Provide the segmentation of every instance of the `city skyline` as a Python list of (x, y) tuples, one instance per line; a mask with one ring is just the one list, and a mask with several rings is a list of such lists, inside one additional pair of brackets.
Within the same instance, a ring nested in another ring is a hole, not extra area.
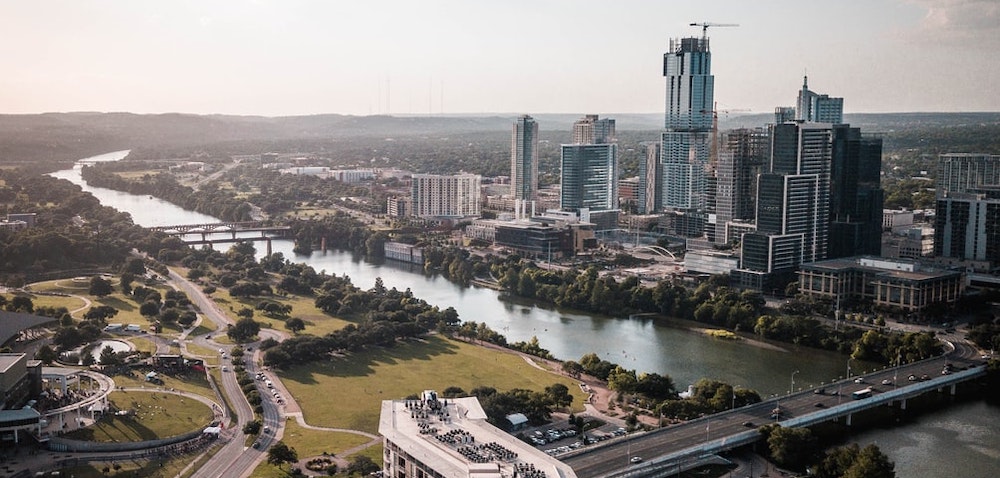
[[(1000, 93), (984, 87), (1000, 76), (1000, 3), (989, 0), (881, 0), (834, 7), (780, 0), (767, 4), (719, 0), (692, 5), (637, 0), (593, 8), (561, 1), (468, 3), (451, 0), (421, 2), (381, 1), (361, 4), (311, 1), (175, 2), (161, 4), (86, 0), (10, 3), (0, 7), (0, 24), (6, 39), (0, 61), (6, 74), (0, 80), (0, 113), (35, 113), (55, 111), (126, 111), (140, 113), (248, 114), (272, 116), (330, 113), (355, 114), (582, 113), (657, 113), (665, 102), (659, 63), (670, 39), (702, 35), (692, 22), (739, 23), (739, 28), (710, 28), (718, 109), (766, 113), (793, 104), (804, 74), (810, 76), (810, 88), (846, 99), (843, 112), (1000, 111)], [(579, 49), (580, 30), (601, 31), (600, 38)], [(600, 58), (604, 68), (593, 68), (593, 58)]]

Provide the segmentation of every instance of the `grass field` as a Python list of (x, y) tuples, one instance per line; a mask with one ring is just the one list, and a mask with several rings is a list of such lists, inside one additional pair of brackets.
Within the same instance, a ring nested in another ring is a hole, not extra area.
[(101, 442), (131, 442), (156, 439), (179, 435), (204, 427), (211, 421), (213, 416), (209, 407), (200, 402), (173, 394), (158, 392), (128, 392), (116, 391), (109, 396), (110, 402), (118, 409), (131, 410), (134, 414), (123, 417), (112, 415), (106, 415), (93, 426), (66, 434), (67, 438)]
[[(122, 467), (118, 470), (114, 471), (112, 462), (94, 462), (90, 464), (61, 469), (61, 476), (80, 478), (103, 478), (109, 476), (125, 476), (137, 478), (175, 478), (197, 455), (191, 455), (163, 460), (159, 459), (153, 460), (119, 461), (115, 462)], [(105, 467), (109, 468), (109, 474), (102, 473)]]
[(206, 377), (203, 373), (192, 371), (182, 375), (178, 375), (174, 376), (160, 373), (160, 376), (164, 383), (163, 385), (155, 385), (145, 381), (144, 371), (137, 370), (133, 376), (118, 375), (112, 376), (117, 387), (140, 388), (154, 390), (158, 388), (169, 389), (174, 389), (199, 395), (216, 401), (216, 397), (210, 386)]
[(585, 396), (573, 380), (535, 368), (519, 356), (434, 336), (423, 342), (411, 342), (392, 348), (367, 351), (346, 357), (297, 367), (293, 370), (281, 372), (282, 381), (302, 408), (306, 421), (312, 425), (355, 429), (376, 433), (381, 400), (402, 398), (429, 389), (442, 390), (449, 386), (457, 386), (467, 391), (478, 386), (489, 386), (501, 390), (520, 388), (540, 391), (556, 382), (566, 384), (573, 395), (575, 412), (582, 410)]
[(129, 337), (125, 339), (132, 344), (138, 352), (145, 352), (151, 355), (155, 353), (156, 349), (156, 344), (151, 341), (150, 339), (139, 336), (140, 337)]
[(318, 456), (325, 452), (336, 455), (341, 454), (344, 450), (367, 443), (370, 439), (361, 435), (339, 432), (313, 430), (301, 427), (293, 417), (285, 421), (285, 430), (283, 436), (283, 441), (296, 449), (301, 458)]

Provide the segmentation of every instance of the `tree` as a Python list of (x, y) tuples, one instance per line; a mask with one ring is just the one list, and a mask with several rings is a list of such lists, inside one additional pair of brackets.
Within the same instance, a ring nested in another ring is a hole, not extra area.
[(5, 305), (7, 311), (16, 312), (32, 313), (34, 309), (33, 303), (30, 297), (18, 295), (16, 295)]
[(57, 357), (56, 353), (49, 345), (45, 344), (40, 347), (35, 354), (35, 358), (40, 361), (47, 365), (51, 364)]
[(244, 434), (251, 435), (257, 435), (261, 431), (262, 425), (261, 420), (252, 420), (254, 421), (247, 422), (244, 426), (242, 430)]
[(108, 281), (99, 276), (95, 276), (90, 279), (89, 295), (99, 297), (103, 297), (109, 295), (113, 292), (112, 284)]
[(305, 322), (300, 318), (293, 318), (286, 319), (285, 324), (285, 328), (291, 331), (296, 334), (301, 331), (305, 329)]
[(771, 430), (767, 441), (772, 459), (781, 466), (797, 469), (803, 468), (808, 459), (817, 451), (816, 439), (808, 428), (790, 428), (777, 426)]
[(237, 321), (227, 332), (227, 336), (233, 340), (240, 343), (249, 341), (259, 333), (260, 329), (260, 324), (252, 319), (242, 318)]
[(347, 472), (350, 474), (366, 475), (379, 470), (380, 468), (372, 459), (364, 455), (355, 455), (352, 459), (347, 468)]
[(151, 317), (156, 316), (159, 312), (159, 303), (152, 301), (144, 301), (140, 307), (139, 312), (142, 316), (147, 317)]
[(297, 453), (294, 448), (290, 447), (282, 441), (280, 441), (270, 447), (268, 451), (267, 461), (268, 463), (279, 467), (286, 462), (291, 463), (295, 462), (299, 459)]
[(876, 445), (870, 445), (861, 450), (857, 443), (845, 446), (838, 447), (830, 451), (819, 465), (814, 469), (814, 475), (820, 478), (895, 478), (894, 465), (881, 451)]
[(105, 346), (102, 350), (100, 354), (100, 358), (99, 363), (102, 365), (119, 365), (121, 361), (118, 356), (114, 349), (110, 346)]
[(244, 307), (237, 311), (237, 316), (241, 318), (245, 318), (252, 319), (254, 315), (254, 310), (248, 307)]
[(85, 320), (89, 320), (104, 321), (117, 315), (119, 311), (113, 307), (105, 305), (91, 307), (83, 316)]

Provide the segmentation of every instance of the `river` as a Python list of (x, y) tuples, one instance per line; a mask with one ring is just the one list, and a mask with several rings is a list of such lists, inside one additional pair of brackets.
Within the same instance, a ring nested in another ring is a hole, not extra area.
[[(482, 322), (505, 335), (509, 341), (525, 341), (536, 335), (542, 346), (561, 359), (577, 359), (589, 352), (638, 372), (654, 372), (671, 376), (680, 389), (701, 378), (708, 377), (757, 390), (764, 396), (787, 393), (793, 382), (797, 389), (826, 382), (846, 374), (846, 356), (783, 344), (754, 345), (748, 341), (729, 341), (709, 337), (678, 324), (655, 323), (649, 319), (630, 319), (563, 310), (536, 303), (500, 299), (497, 292), (487, 289), (459, 287), (439, 276), (426, 276), (418, 268), (393, 261), (373, 263), (343, 251), (318, 251), (308, 256), (295, 255), (291, 240), (274, 240), (273, 251), (282, 253), (287, 259), (311, 265), (315, 270), (349, 276), (358, 287), (367, 288), (373, 285), (376, 277), (381, 277), (386, 286), (402, 290), (408, 288), (418, 297), (441, 307), (454, 306), (463, 321)], [(978, 453), (974, 447), (967, 448), (962, 461), (944, 465), (937, 452), (914, 446), (938, 443), (928, 435), (946, 438), (947, 430), (935, 424), (941, 418), (953, 429), (973, 429), (985, 423), (1000, 423), (1000, 409), (978, 404), (973, 407), (953, 407), (918, 422), (901, 428), (865, 433), (866, 440), (877, 442), (898, 463), (900, 471), (904, 462), (918, 472), (898, 475), (953, 478), (954, 473), (930, 474), (919, 464), (933, 462), (946, 469), (969, 464), (969, 470), (989, 470), (990, 474), (962, 476), (990, 476), (997, 463), (996, 455)], [(79, 166), (51, 174), (78, 184), (108, 206), (130, 213), (137, 225), (148, 226), (218, 222), (216, 218), (182, 209), (159, 199), (88, 186), (81, 180)], [(1000, 451), (1000, 435), (991, 432), (979, 448)], [(113, 161), (125, 157), (127, 150), (86, 159), (82, 161)], [(863, 364), (851, 363), (852, 370), (857, 371)]]

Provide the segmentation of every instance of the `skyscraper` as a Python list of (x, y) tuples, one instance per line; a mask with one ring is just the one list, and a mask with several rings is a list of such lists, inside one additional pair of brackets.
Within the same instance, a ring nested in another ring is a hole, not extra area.
[(838, 124), (843, 122), (843, 98), (831, 97), (827, 95), (816, 93), (808, 89), (807, 76), (804, 76), (802, 88), (799, 92), (796, 109), (796, 119), (809, 122), (816, 122)]
[(743, 235), (741, 268), (733, 272), (734, 278), (742, 286), (766, 290), (782, 290), (793, 278), (798, 264), (825, 259), (827, 255), (830, 205), (830, 176), (833, 151), (833, 129), (831, 124), (794, 122), (774, 126), (771, 138), (771, 154), (766, 173), (760, 175), (757, 187), (757, 231)]
[(560, 206), (563, 210), (577, 212), (586, 210), (600, 229), (613, 228), (617, 222), (618, 200), (618, 153), (614, 138), (615, 123), (613, 119), (600, 119), (595, 115), (589, 115), (575, 123), (573, 128), (574, 144), (561, 144), (561, 187)]
[(979, 270), (990, 270), (1000, 264), (1000, 155), (955, 153), (939, 155), (936, 191), (936, 211), (934, 233), (934, 256), (982, 263), (972, 265)]
[(511, 194), (514, 199), (533, 201), (537, 198), (538, 176), (538, 125), (531, 116), (522, 115), (514, 123), (512, 127), (511, 170)]
[[(663, 56), (663, 74), (666, 79), (666, 108), (664, 124), (665, 131), (661, 134), (659, 164), (655, 177), (646, 177), (646, 181), (654, 181), (656, 188), (654, 209), (659, 210), (667, 209), (703, 215), (706, 202), (706, 169), (709, 159), (713, 121), (714, 78), (711, 74), (711, 57), (708, 37), (670, 40), (669, 50)], [(686, 231), (692, 235), (700, 235), (700, 231)]]
[(833, 125), (833, 136), (830, 190), (830, 233), (828, 258), (837, 258), (861, 255), (879, 255), (881, 251), (882, 211), (884, 192), (880, 186), (882, 138), (878, 136), (863, 135), (859, 128), (852, 128), (845, 124)]

